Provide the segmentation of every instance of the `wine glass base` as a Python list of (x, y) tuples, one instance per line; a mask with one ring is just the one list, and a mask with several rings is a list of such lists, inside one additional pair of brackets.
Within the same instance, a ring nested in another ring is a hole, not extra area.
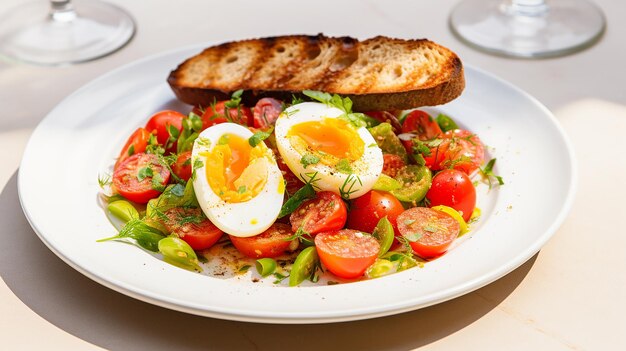
[(72, 0), (76, 13), (70, 13), (66, 17), (60, 16), (54, 20), (48, 15), (50, 8), (48, 2), (42, 1), (21, 5), (6, 13), (0, 19), (0, 55), (6, 59), (42, 65), (62, 65), (90, 61), (110, 54), (118, 50), (131, 40), (135, 32), (135, 24), (132, 18), (123, 10), (113, 5), (94, 0), (85, 1)]
[(491, 53), (506, 56), (530, 58), (539, 58), (565, 55), (581, 50), (594, 44), (603, 34), (606, 21), (600, 9), (586, 0), (549, 0), (546, 7), (514, 6), (511, 1), (497, 0), (464, 0), (453, 9), (449, 19), (449, 23), (453, 33), (470, 46)]

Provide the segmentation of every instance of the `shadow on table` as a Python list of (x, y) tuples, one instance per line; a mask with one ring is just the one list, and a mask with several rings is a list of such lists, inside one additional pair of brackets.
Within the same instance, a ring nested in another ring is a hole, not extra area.
[[(196, 316), (170, 310), (136, 300), (102, 286), (77, 272), (52, 253), (38, 238), (29, 225), (20, 207), (17, 191), (17, 174), (15, 172), (0, 195), (0, 212), (4, 219), (13, 219), (2, 224), (0, 230), (0, 274), (12, 292), (37, 314), (61, 329), (85, 341), (107, 349), (118, 350), (140, 349), (163, 350), (230, 349), (245, 350), (263, 350), (293, 348), (300, 350), (339, 349), (380, 350), (404, 350), (428, 344), (452, 334), (477, 320), (494, 308), (518, 286), (532, 267), (537, 255), (506, 276), (477, 291), (438, 305), (398, 315), (362, 321), (313, 325), (274, 325), (226, 321)], [(71, 217), (58, 219), (71, 224)]]

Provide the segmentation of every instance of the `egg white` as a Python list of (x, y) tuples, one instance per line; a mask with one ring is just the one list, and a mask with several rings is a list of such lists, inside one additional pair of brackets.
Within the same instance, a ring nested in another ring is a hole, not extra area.
[(348, 183), (355, 182), (352, 192), (349, 196), (350, 199), (358, 197), (370, 190), (382, 172), (383, 164), (382, 152), (373, 137), (364, 126), (355, 130), (364, 143), (364, 152), (360, 158), (350, 163), (353, 174), (342, 173), (333, 167), (320, 163), (309, 165), (305, 168), (301, 162), (302, 156), (291, 144), (287, 136), (289, 131), (293, 126), (304, 122), (315, 121), (321, 121), (326, 118), (336, 118), (344, 114), (341, 110), (321, 103), (311, 102), (306, 102), (289, 107), (281, 114), (276, 122), (275, 132), (277, 147), (283, 159), (292, 172), (305, 182), (309, 181), (311, 174), (317, 172), (316, 178), (320, 179), (314, 183), (318, 190), (331, 191), (340, 194), (340, 190), (348, 178)]
[(205, 158), (200, 154), (211, 152), (223, 134), (232, 134), (248, 140), (253, 134), (249, 129), (234, 123), (221, 123), (208, 128), (201, 133), (194, 143), (192, 154), (192, 164), (198, 166), (193, 169), (195, 176), (193, 183), (194, 190), (199, 203), (203, 211), (210, 221), (227, 234), (240, 237), (247, 237), (259, 234), (269, 228), (275, 221), (282, 206), (284, 193), (284, 181), (271, 150), (263, 145), (268, 156), (272, 160), (268, 164), (267, 182), (260, 192), (253, 198), (246, 202), (230, 203), (223, 200), (215, 193), (208, 182), (205, 166)]

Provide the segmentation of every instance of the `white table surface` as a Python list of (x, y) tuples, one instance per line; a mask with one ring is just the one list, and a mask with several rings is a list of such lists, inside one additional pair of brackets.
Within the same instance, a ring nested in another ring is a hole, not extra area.
[[(428, 350), (626, 350), (626, 233), (624, 229), (626, 186), (626, 90), (623, 85), (626, 80), (626, 2), (615, 0), (595, 0), (607, 15), (608, 29), (599, 43), (583, 52), (560, 58), (531, 61), (494, 57), (472, 50), (453, 37), (447, 26), (447, 16), (456, 0), (358, 1), (216, 1), (114, 0), (136, 18), (139, 30), (130, 45), (110, 56), (90, 63), (61, 68), (36, 67), (0, 61), (0, 303), (0, 337), (2, 349), (91, 350), (194, 350), (198, 349), (251, 350), (293, 349)], [(456, 51), (464, 62), (486, 69), (528, 91), (553, 111), (573, 142), (579, 163), (579, 185), (572, 211), (560, 229), (538, 254), (510, 274), (477, 291), (439, 305), (399, 315), (363, 321), (321, 325), (273, 325), (232, 322), (189, 315), (144, 303), (103, 287), (70, 268), (43, 245), (28, 224), (19, 206), (16, 180), (22, 152), (32, 130), (59, 101), (85, 83), (121, 65), (154, 53), (201, 42), (296, 33), (320, 33), (366, 38), (377, 34), (406, 38), (428, 37)], [(1, 0), (0, 13), (17, 4), (19, 0)]]

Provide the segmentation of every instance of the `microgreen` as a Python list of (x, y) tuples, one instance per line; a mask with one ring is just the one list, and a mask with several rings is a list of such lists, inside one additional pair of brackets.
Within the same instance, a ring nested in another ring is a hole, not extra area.
[(111, 184), (111, 176), (112, 175), (108, 174), (101, 175), (99, 173), (98, 178), (98, 183), (101, 189), (103, 189), (107, 186)]
[(496, 158), (494, 158), (489, 161), (485, 167), (480, 169), (480, 173), (486, 178), (488, 182), (489, 188), (490, 190), (492, 187), (492, 177), (496, 179), (498, 183), (499, 186), (504, 185), (504, 182), (502, 177), (497, 175), (493, 172), (493, 168), (494, 168), (496, 162)]
[(320, 158), (317, 156), (313, 154), (308, 153), (304, 155), (303, 155), (300, 161), (300, 162), (303, 166), (305, 168), (310, 165), (316, 164), (320, 162)]
[(259, 131), (253, 134), (248, 140), (249, 145), (253, 147), (255, 147), (270, 136), (273, 130), (273, 128), (268, 129), (270, 130), (264, 131)]
[(148, 166), (142, 168), (140, 168), (137, 173), (137, 180), (141, 182), (142, 181), (146, 178), (151, 177), (153, 177), (154, 173), (152, 169)]
[(345, 174), (349, 174), (353, 173), (353, 170), (348, 159), (342, 159), (335, 165), (335, 169), (340, 172)]
[(352, 111), (352, 106), (353, 104), (350, 98), (346, 97), (342, 98), (340, 95), (336, 94), (331, 95), (331, 94), (323, 92), (310, 90), (305, 90), (301, 93), (312, 99), (323, 103), (328, 106), (340, 109), (343, 113), (339, 118), (346, 120), (351, 123), (354, 127), (358, 128), (368, 126), (373, 126), (377, 124), (377, 121), (368, 117), (362, 113), (357, 113)]
[(355, 187), (357, 183), (362, 186), (363, 185), (361, 179), (357, 176), (353, 174), (349, 174), (342, 185), (339, 189), (340, 196), (345, 200), (349, 200), (351, 195), (352, 194), (360, 190), (360, 188), (355, 189)]

